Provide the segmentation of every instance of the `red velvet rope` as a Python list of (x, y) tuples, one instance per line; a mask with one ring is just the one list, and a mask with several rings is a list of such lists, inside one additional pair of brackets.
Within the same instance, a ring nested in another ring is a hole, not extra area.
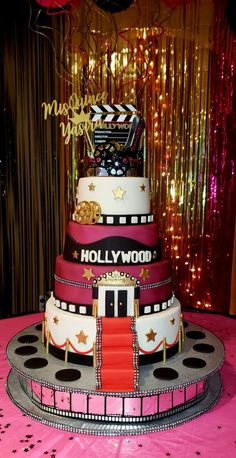
[[(145, 354), (151, 354), (155, 352), (163, 343), (163, 338), (159, 343), (154, 349), (150, 351), (146, 351), (142, 349), (141, 348), (139, 345), (139, 351)], [(168, 348), (173, 346), (177, 343), (178, 339), (178, 333), (177, 336), (175, 340), (171, 343), (169, 345), (166, 341), (166, 347), (168, 347)]]
[[(93, 352), (93, 347), (90, 349), (84, 352), (80, 351), (77, 350), (69, 340), (69, 344), (71, 348), (75, 351), (75, 353), (84, 355), (89, 353)], [(61, 348), (66, 347), (66, 342), (61, 345), (59, 345), (56, 343), (50, 333), (50, 339), (53, 344), (56, 348)]]

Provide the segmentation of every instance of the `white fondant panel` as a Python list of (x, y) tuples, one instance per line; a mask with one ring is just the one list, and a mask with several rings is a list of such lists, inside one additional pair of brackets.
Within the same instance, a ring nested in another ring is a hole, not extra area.
[[(47, 302), (46, 307), (46, 316), (47, 318), (45, 330), (50, 330), (51, 336), (58, 346), (66, 342), (66, 338), (69, 338), (74, 347), (80, 352), (86, 352), (91, 349), (91, 355), (93, 344), (96, 339), (96, 320), (92, 317), (71, 314), (62, 310), (57, 308), (54, 304), (54, 299), (50, 298)], [(145, 352), (162, 351), (162, 344), (156, 348), (165, 336), (167, 345), (174, 344), (180, 327), (180, 320), (181, 310), (179, 301), (174, 297), (174, 302), (171, 307), (157, 314), (152, 314), (136, 318), (136, 326), (139, 348)], [(77, 336), (82, 331), (87, 336), (86, 343), (79, 342)], [(147, 335), (152, 331), (156, 334), (153, 340), (148, 340)], [(71, 347), (69, 351), (74, 351)], [(143, 354), (141, 350), (139, 354)]]
[[(180, 319), (181, 311), (179, 302), (175, 297), (173, 305), (160, 313), (137, 317), (136, 322), (136, 327), (138, 338), (139, 348), (144, 350), (146, 352), (152, 352), (158, 345), (162, 340), (165, 336), (167, 345), (173, 344), (176, 339), (180, 325)], [(152, 338), (155, 340), (149, 340), (146, 334), (150, 334), (151, 330), (152, 332), (157, 334)], [(161, 351), (163, 347), (162, 348), (162, 344), (156, 351)]]
[[(67, 337), (75, 348), (75, 349), (82, 353), (86, 352), (91, 349), (92, 350), (96, 337), (96, 321), (93, 317), (77, 315), (69, 313), (57, 308), (54, 304), (54, 298), (49, 298), (46, 304), (46, 317), (45, 332), (50, 331), (51, 336), (53, 340), (58, 346), (65, 344)], [(78, 342), (78, 338), (76, 336), (80, 334), (81, 330), (86, 337), (86, 343)], [(75, 352), (71, 346), (68, 351)], [(88, 354), (92, 354), (92, 352)]]
[(149, 179), (141, 177), (84, 177), (79, 180), (78, 187), (78, 203), (82, 201), (94, 201), (100, 204), (102, 214), (111, 215), (122, 215), (143, 214), (150, 213), (150, 202)]

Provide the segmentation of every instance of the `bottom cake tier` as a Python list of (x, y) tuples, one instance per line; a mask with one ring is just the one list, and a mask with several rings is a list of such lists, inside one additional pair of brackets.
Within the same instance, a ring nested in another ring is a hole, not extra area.
[(96, 390), (96, 372), (94, 368), (71, 363), (65, 363), (46, 353), (41, 341), (41, 325), (37, 324), (29, 327), (18, 334), (10, 341), (7, 350), (7, 356), (12, 368), (7, 381), (7, 389), (12, 401), (28, 415), (39, 421), (61, 429), (91, 434), (105, 435), (134, 434), (170, 428), (194, 418), (208, 410), (220, 399), (221, 385), (219, 370), (224, 358), (224, 347), (218, 338), (207, 330), (191, 323), (185, 323), (185, 334), (182, 350), (166, 362), (161, 362), (140, 367), (139, 390), (128, 392), (105, 392)]

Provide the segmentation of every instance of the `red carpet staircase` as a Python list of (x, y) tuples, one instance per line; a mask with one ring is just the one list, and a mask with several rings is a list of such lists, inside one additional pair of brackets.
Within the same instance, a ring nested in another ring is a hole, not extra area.
[(98, 387), (103, 391), (133, 391), (138, 388), (138, 364), (137, 341), (137, 337), (135, 329), (134, 317), (111, 317), (113, 318), (100, 317), (99, 320), (100, 337), (98, 338), (97, 351), (97, 377), (100, 383)]

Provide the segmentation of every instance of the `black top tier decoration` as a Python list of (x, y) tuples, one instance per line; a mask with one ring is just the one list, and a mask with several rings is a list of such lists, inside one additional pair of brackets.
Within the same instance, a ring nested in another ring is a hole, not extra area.
[(137, 115), (137, 110), (135, 106), (130, 104), (114, 104), (110, 105), (91, 105), (91, 123), (95, 123), (95, 127), (92, 131), (92, 135), (91, 144), (93, 148), (93, 152), (88, 152), (88, 162), (86, 163), (85, 172), (87, 176), (111, 176), (115, 177), (128, 176), (143, 176), (143, 150), (140, 144), (143, 131), (145, 127), (145, 121)]

